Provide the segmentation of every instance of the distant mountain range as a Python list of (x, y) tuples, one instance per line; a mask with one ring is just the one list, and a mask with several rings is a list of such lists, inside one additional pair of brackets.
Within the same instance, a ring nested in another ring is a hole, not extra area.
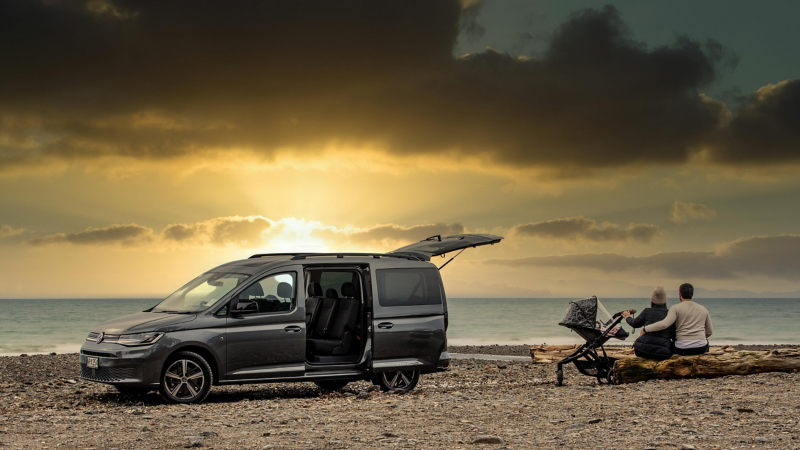
[[(758, 293), (746, 290), (728, 290), (724, 289), (708, 290), (700, 288), (695, 289), (695, 296), (709, 298), (800, 298), (800, 291), (784, 292), (758, 292)], [(676, 289), (675, 291), (668, 291), (668, 297), (677, 297), (678, 293)]]

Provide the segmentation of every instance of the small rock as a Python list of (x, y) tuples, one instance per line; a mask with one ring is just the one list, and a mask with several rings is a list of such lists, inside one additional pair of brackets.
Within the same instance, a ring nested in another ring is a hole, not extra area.
[(64, 381), (65, 383), (72, 384), (72, 385), (77, 384), (77, 381), (72, 379), (69, 379)]
[[(212, 431), (204, 431), (200, 433), (200, 436), (207, 437), (211, 437), (218, 436), (218, 434), (216, 432)], [(268, 436), (268, 433), (267, 434)]]
[(757, 437), (753, 440), (757, 443), (767, 443), (771, 441), (768, 438), (764, 437)]
[(262, 437), (269, 437), (271, 434), (271, 432), (264, 432), (263, 434), (262, 432)]
[(256, 418), (251, 420), (251, 424), (256, 424), (265, 422), (263, 418)]
[(756, 412), (752, 409), (748, 408), (738, 408), (737, 411), (741, 413), (752, 413)]
[(355, 435), (351, 437), (351, 440), (362, 440), (362, 437), (357, 435)]
[(588, 421), (589, 424), (594, 424), (598, 423), (602, 421), (603, 420), (599, 418), (597, 419), (593, 419)]
[(24, 353), (19, 355), (21, 356), (19, 357), (27, 357), (28, 355)]
[(681, 450), (695, 450), (695, 447), (691, 445), (687, 444), (683, 444), (682, 446), (681, 444)]
[(262, 450), (278, 450), (280, 447), (276, 445), (269, 444), (262, 447)]
[(575, 429), (582, 428), (586, 425), (580, 423), (576, 423), (567, 426), (566, 429)]
[(503, 440), (499, 436), (485, 435), (481, 435), (474, 438), (472, 442), (474, 444), (502, 444)]
[(500, 369), (506, 369), (508, 365), (500, 363), (502, 364), (497, 364), (497, 368)]
[(192, 441), (183, 448), (198, 448), (203, 447), (205, 446), (203, 442), (200, 440), (196, 440)]
[(357, 399), (369, 399), (369, 392), (365, 391), (361, 391), (357, 396)]
[(709, 414), (718, 415), (724, 415), (725, 413), (721, 411), (710, 411)]
[(381, 434), (381, 436), (385, 437), (394, 438), (400, 437), (398, 435), (392, 432), (386, 431)]
[(55, 352), (51, 352), (50, 355), (53, 356), (57, 355), (57, 353)]

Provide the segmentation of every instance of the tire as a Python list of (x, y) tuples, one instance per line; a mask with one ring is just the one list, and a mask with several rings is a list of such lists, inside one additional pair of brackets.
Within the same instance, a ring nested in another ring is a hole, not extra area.
[(616, 384), (615, 381), (614, 373), (613, 369), (607, 372), (606, 377), (607, 384), (611, 385), (615, 385)]
[(162, 396), (170, 403), (179, 404), (200, 403), (206, 398), (213, 383), (213, 374), (209, 364), (202, 356), (190, 351), (181, 351), (171, 356), (163, 366), (159, 390)]
[(420, 377), (420, 371), (390, 371), (390, 372), (377, 373), (377, 383), (382, 391), (408, 392), (416, 386)]
[(115, 389), (122, 395), (129, 395), (133, 396), (144, 395), (150, 392), (150, 389), (146, 388), (134, 387), (122, 385), (114, 385)]
[(557, 378), (557, 386), (562, 386), (564, 377), (563, 374), (563, 370), (557, 370), (556, 374)]
[(336, 391), (341, 389), (345, 387), (350, 382), (343, 380), (328, 380), (324, 381), (320, 381), (314, 382), (321, 390), (328, 391)]

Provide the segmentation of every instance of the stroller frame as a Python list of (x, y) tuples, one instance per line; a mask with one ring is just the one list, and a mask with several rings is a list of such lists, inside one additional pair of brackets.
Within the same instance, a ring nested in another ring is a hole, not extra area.
[[(623, 319), (620, 313), (616, 313), (612, 323), (603, 331), (579, 327), (568, 327), (579, 334), (586, 342), (572, 354), (558, 363), (556, 373), (558, 386), (563, 386), (563, 365), (573, 363), (581, 374), (596, 377), (599, 384), (615, 384), (613, 368), (616, 359), (608, 356), (603, 345), (612, 337), (608, 335)], [(597, 352), (598, 347), (602, 352), (602, 356)]]

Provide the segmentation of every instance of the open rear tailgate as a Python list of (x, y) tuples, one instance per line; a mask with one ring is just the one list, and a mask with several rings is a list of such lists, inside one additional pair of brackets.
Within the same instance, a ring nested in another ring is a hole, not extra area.
[(444, 236), (436, 235), (419, 242), (402, 247), (389, 253), (394, 254), (413, 256), (428, 261), (433, 257), (443, 255), (450, 252), (485, 245), (489, 245), (497, 243), (501, 241), (503, 237), (494, 235), (484, 234), (457, 234), (459, 235)]

